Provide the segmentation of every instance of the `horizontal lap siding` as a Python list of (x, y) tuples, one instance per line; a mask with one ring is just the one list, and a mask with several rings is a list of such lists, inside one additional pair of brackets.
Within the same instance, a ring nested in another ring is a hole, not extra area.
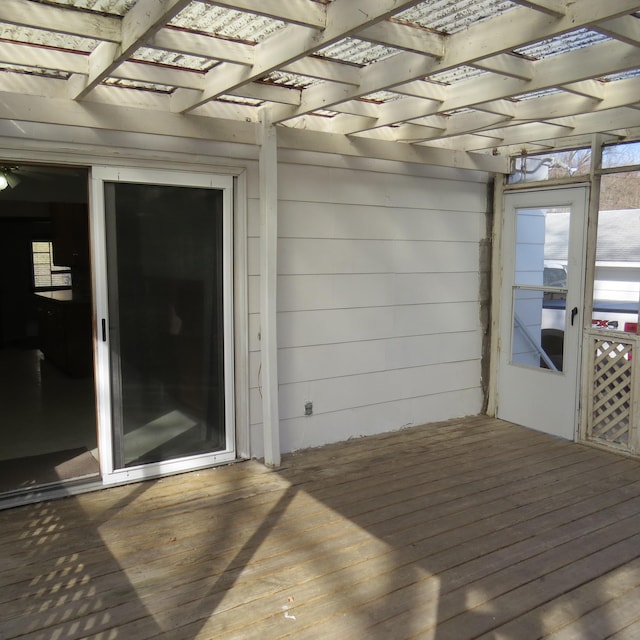
[[(481, 411), (480, 364), (482, 339), (479, 321), (479, 242), (485, 230), (486, 186), (480, 183), (306, 166), (283, 165), (279, 166), (278, 325), (281, 442), (283, 452)], [(250, 410), (255, 445), (261, 443), (259, 276), (259, 201), (249, 200)], [(313, 416), (304, 417), (304, 404), (313, 401)]]

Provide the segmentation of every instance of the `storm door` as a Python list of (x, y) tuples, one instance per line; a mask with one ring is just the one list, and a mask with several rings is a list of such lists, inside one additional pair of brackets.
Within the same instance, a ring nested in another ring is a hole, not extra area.
[(100, 441), (101, 465), (105, 482), (141, 478), (197, 468), (235, 458), (233, 387), (231, 235), (232, 178), (164, 172), (95, 168), (92, 175), (93, 201), (97, 214), (97, 259), (102, 261), (98, 310), (98, 355), (104, 383), (100, 399)]
[(584, 287), (585, 237), (588, 191), (585, 186), (541, 191), (506, 193), (504, 202), (501, 305), (500, 316), (500, 351), (498, 377), (498, 417), (525, 426), (570, 439), (576, 435), (580, 372), (580, 347), (582, 339)]

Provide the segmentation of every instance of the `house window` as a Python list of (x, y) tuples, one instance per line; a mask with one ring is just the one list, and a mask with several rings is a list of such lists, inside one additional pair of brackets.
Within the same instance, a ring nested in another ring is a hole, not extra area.
[(574, 176), (585, 176), (589, 174), (591, 158), (591, 149), (577, 149), (555, 152), (547, 152), (543, 154), (518, 156), (512, 159), (512, 171), (508, 179), (508, 184), (515, 184), (525, 182), (534, 182), (547, 181), (570, 178)]
[(48, 241), (32, 241), (33, 282), (34, 290), (39, 291), (67, 289), (71, 288), (72, 282), (71, 269), (67, 267), (55, 265), (53, 261), (53, 249), (52, 242)]

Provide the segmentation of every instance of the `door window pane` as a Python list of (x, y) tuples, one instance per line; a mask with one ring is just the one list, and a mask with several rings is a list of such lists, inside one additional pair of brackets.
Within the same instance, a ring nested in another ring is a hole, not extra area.
[(225, 449), (223, 282), (223, 216), (222, 191), (211, 189), (117, 183), (106, 183), (105, 188), (111, 330), (111, 358), (113, 397), (114, 459), (118, 468), (212, 452)]
[(516, 210), (516, 233), (515, 266), (512, 308), (513, 312), (511, 355), (511, 363), (520, 365), (559, 371), (563, 370), (564, 333), (567, 290), (570, 208), (566, 207), (523, 209)]

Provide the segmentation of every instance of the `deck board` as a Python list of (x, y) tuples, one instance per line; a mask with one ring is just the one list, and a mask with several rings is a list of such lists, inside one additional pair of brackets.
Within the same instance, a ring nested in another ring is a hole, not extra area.
[(498, 640), (613, 638), (640, 638), (640, 462), (481, 416), (359, 439), (286, 456), (277, 472), (252, 461), (0, 512), (0, 639), (113, 638), (301, 640), (323, 638)]

